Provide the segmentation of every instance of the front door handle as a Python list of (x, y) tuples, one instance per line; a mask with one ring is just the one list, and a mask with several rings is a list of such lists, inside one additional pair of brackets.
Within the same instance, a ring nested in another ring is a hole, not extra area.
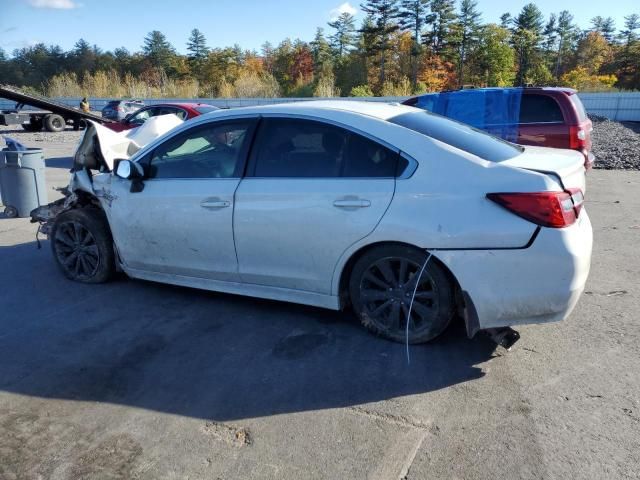
[(219, 209), (229, 207), (231, 203), (228, 201), (224, 201), (217, 198), (208, 198), (201, 201), (200, 206), (204, 208), (211, 209)]
[(346, 199), (335, 200), (333, 203), (334, 206), (340, 208), (363, 208), (368, 207), (372, 204), (369, 200), (357, 198), (350, 198)]

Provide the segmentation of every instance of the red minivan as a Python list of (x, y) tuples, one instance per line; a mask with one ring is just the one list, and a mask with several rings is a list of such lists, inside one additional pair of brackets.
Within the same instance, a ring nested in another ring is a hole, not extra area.
[[(529, 145), (579, 150), (585, 157), (585, 168), (589, 169), (593, 166), (594, 158), (591, 148), (592, 123), (587, 115), (575, 89), (556, 87), (525, 87), (520, 89), (512, 88), (502, 88), (472, 89), (479, 93), (490, 91), (494, 93), (498, 90), (520, 91), (518, 96), (520, 100), (516, 144)], [(456, 102), (466, 102), (469, 97), (462, 93), (468, 90), (442, 92), (448, 96), (444, 111), (428, 107), (436, 104), (427, 97), (439, 94), (427, 94), (407, 99), (404, 104), (426, 109), (464, 122), (466, 120), (448, 112), (460, 112), (460, 106), (455, 106)], [(489, 124), (477, 125), (471, 122), (466, 122), (476, 127), (496, 134)], [(505, 108), (506, 104), (486, 102), (485, 108)], [(496, 118), (495, 112), (487, 112), (486, 118)], [(513, 141), (515, 138), (506, 138)]]

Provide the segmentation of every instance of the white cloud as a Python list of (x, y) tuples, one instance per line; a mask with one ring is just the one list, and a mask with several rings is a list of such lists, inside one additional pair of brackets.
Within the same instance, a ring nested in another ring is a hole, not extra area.
[(329, 16), (332, 21), (336, 19), (343, 13), (348, 13), (352, 15), (356, 14), (358, 10), (354, 7), (348, 2), (346, 2), (333, 9), (329, 12)]
[(81, 6), (74, 0), (27, 0), (28, 4), (36, 8), (64, 9), (73, 9)]

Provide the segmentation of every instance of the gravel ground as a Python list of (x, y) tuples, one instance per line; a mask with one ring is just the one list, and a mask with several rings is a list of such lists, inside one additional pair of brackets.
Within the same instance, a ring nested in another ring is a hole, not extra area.
[(624, 123), (612, 121), (604, 117), (593, 115), (589, 115), (593, 122), (593, 131), (592, 135), (593, 147), (593, 152), (596, 158), (595, 168), (604, 169), (640, 170), (640, 123), (628, 122)]
[[(43, 144), (42, 147), (47, 143), (66, 144), (78, 142), (83, 131), (75, 131), (71, 128), (67, 128), (65, 131), (56, 133), (41, 131), (43, 132), (25, 132), (22, 128), (13, 126), (0, 126), (0, 135), (7, 136), (17, 140), (26, 145)], [(2, 146), (4, 147), (4, 142), (2, 142)]]

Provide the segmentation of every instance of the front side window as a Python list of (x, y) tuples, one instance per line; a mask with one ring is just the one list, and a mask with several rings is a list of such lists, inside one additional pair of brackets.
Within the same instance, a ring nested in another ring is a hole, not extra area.
[(149, 178), (230, 178), (239, 176), (245, 152), (245, 148), (251, 121), (243, 121), (223, 124), (208, 124), (199, 126), (184, 132), (169, 139), (160, 145), (152, 152), (149, 168)]
[(254, 151), (254, 168), (253, 175), (257, 177), (333, 178), (340, 177), (391, 177), (395, 176), (399, 154), (358, 134), (336, 126), (316, 121), (293, 119), (264, 119), (258, 137)]

